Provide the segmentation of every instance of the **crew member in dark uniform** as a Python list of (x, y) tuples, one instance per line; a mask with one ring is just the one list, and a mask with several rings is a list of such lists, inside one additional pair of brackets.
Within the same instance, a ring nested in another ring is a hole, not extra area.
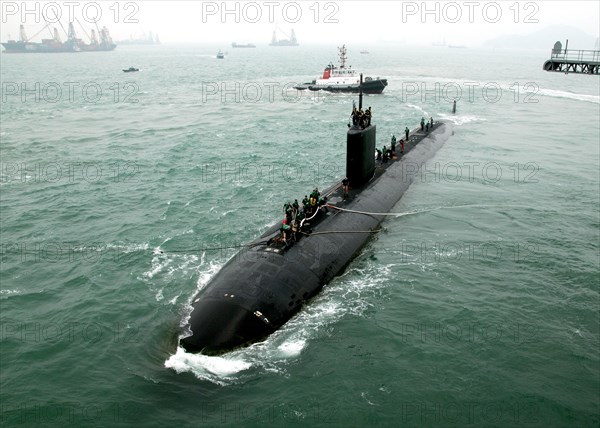
[(346, 177), (342, 180), (343, 192), (343, 197), (344, 199), (348, 197), (349, 185), (349, 181), (347, 177)]
[(315, 188), (311, 194), (311, 197), (313, 197), (318, 200), (320, 196), (320, 192), (319, 192), (318, 188)]
[(410, 140), (409, 139), (409, 132), (410, 132), (408, 127), (406, 127), (405, 130), (406, 141)]
[(356, 108), (357, 107), (353, 107), (352, 114), (351, 112), (353, 126), (357, 126), (359, 123), (359, 119), (358, 112)]
[(294, 241), (298, 241), (301, 236), (300, 234), (302, 231), (300, 225), (302, 224), (302, 220), (305, 218), (305, 214), (303, 212), (299, 212), (296, 218), (294, 227), (292, 229), (294, 233)]
[(309, 206), (309, 199), (307, 195), (305, 195), (303, 201), (302, 199), (303, 209), (306, 212)]
[(369, 127), (371, 125), (371, 121), (372, 115), (371, 107), (369, 106), (365, 113), (365, 120), (366, 124), (365, 127)]
[(287, 206), (287, 208), (285, 211), (285, 216), (288, 225), (291, 224), (296, 212), (295, 211), (291, 203), (286, 203), (284, 207)]
[(420, 123), (421, 129), (422, 132), (424, 129), (425, 123), (424, 118), (423, 116)]

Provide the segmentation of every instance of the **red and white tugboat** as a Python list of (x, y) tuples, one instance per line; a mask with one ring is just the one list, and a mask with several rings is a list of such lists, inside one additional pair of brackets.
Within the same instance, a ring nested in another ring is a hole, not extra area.
[[(296, 90), (303, 90), (307, 89), (313, 91), (323, 90), (333, 92), (341, 92), (358, 93), (360, 90), (360, 73), (350, 67), (346, 67), (346, 55), (347, 51), (344, 44), (342, 47), (338, 47), (340, 63), (339, 67), (335, 67), (333, 64), (329, 64), (325, 69), (322, 77), (316, 79), (309, 83), (300, 84), (294, 87)], [(363, 93), (372, 94), (381, 94), (388, 83), (386, 79), (366, 77), (363, 82), (362, 87)]]

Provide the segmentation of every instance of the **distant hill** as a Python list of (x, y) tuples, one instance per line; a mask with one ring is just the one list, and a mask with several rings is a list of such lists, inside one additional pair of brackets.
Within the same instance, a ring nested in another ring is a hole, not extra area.
[(486, 41), (483, 45), (484, 47), (497, 48), (541, 49), (546, 49), (550, 50), (556, 41), (561, 41), (564, 47), (566, 38), (569, 40), (569, 48), (583, 50), (594, 49), (597, 37), (590, 35), (575, 27), (558, 25), (548, 27), (527, 35), (508, 35), (502, 36)]

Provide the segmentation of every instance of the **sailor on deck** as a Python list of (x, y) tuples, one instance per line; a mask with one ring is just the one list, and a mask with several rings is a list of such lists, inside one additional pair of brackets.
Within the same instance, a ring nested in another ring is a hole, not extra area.
[(311, 194), (309, 200), (309, 212), (311, 216), (315, 211), (316, 211), (318, 202), (320, 197), (320, 193), (316, 187)]
[(284, 219), (283, 222), (281, 229), (284, 243), (287, 245), (288, 243), (288, 239), (290, 236), (291, 228), (289, 224), (287, 219)]
[(349, 187), (349, 180), (346, 176), (342, 181), (343, 191), (343, 198), (347, 198), (348, 197)]
[(302, 201), (303, 207), (303, 211), (304, 209), (305, 213), (309, 205), (309, 199), (307, 195), (305, 195)]
[(313, 197), (318, 200), (321, 194), (320, 193), (318, 189), (319, 188), (315, 188), (311, 194), (311, 198)]
[(358, 126), (359, 122), (359, 114), (357, 109), (354, 106), (351, 114), (353, 126)]
[(363, 127), (368, 127), (371, 125), (371, 121), (372, 115), (371, 107), (369, 106), (367, 110), (365, 112), (365, 126)]

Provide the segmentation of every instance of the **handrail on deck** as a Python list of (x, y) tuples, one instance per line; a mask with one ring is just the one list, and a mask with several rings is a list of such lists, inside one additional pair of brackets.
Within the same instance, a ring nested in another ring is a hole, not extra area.
[(573, 62), (584, 63), (589, 63), (600, 64), (600, 50), (567, 50), (569, 49), (559, 50), (553, 49), (551, 53), (551, 60), (557, 60)]

